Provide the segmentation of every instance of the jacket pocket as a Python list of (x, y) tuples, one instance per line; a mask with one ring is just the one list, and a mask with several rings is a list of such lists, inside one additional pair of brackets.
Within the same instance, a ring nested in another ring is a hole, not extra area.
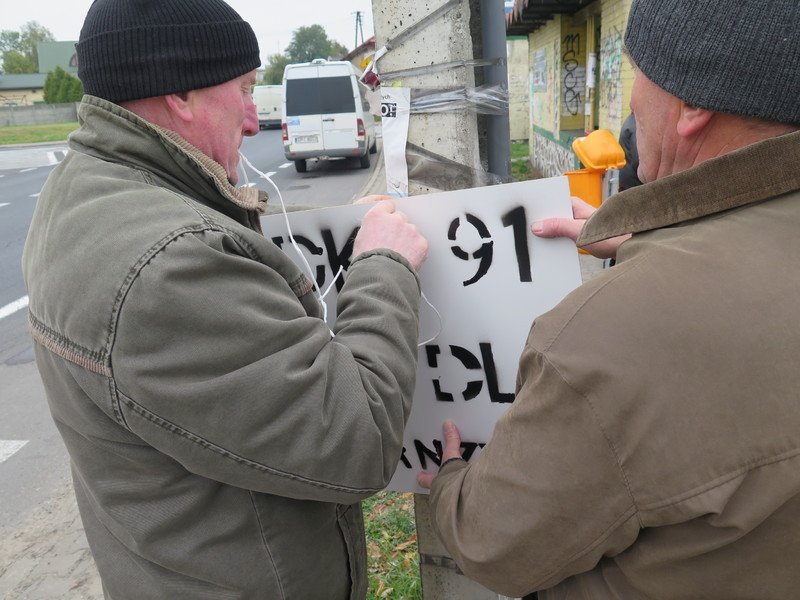
[(351, 585), (350, 600), (363, 600), (366, 596), (367, 590), (366, 557), (366, 546), (363, 516), (360, 503), (350, 505), (337, 505), (337, 512), (338, 523), (347, 548)]

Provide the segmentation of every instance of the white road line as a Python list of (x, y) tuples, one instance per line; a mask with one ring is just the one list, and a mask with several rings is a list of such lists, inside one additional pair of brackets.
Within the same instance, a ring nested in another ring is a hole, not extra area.
[(4, 306), (0, 308), (0, 320), (28, 306), (29, 300), (29, 296), (25, 296)]
[(0, 174), (0, 178), (4, 177), (5, 175), (4, 174)]
[(47, 153), (49, 164), (49, 165), (53, 165), (58, 164), (58, 160), (55, 155), (55, 152), (52, 151)]
[(30, 198), (37, 198), (40, 194), (41, 193), (37, 193), (29, 195)]
[(267, 171), (266, 176), (270, 178), (276, 174), (276, 172), (268, 172)]
[(32, 168), (28, 168), (20, 170), (19, 173), (23, 173), (32, 171), (36, 169), (36, 167), (30, 167)]
[(0, 464), (12, 456), (28, 443), (28, 440), (0, 440)]
[(279, 166), (280, 169), (284, 169), (289, 167), (293, 165), (290, 161)]
[(8, 203), (0, 203), (0, 207), (8, 206), (10, 204)]

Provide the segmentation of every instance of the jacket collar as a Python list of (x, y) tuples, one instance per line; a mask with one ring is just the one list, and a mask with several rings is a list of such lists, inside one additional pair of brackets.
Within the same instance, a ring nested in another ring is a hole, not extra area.
[(167, 185), (186, 195), (201, 198), (227, 212), (225, 205), (230, 203), (246, 211), (265, 212), (268, 198), (267, 193), (254, 187), (235, 187), (229, 182), (224, 168), (176, 133), (150, 123), (118, 105), (87, 94), (82, 100), (77, 113), (82, 127), (70, 136), (69, 143), (80, 150), (108, 161), (126, 164), (154, 174)]
[(598, 209), (587, 222), (577, 241), (579, 247), (627, 233), (636, 233), (669, 226), (761, 201), (800, 189), (800, 131), (781, 136), (768, 139), (702, 163), (690, 169), (620, 193), (611, 198)]

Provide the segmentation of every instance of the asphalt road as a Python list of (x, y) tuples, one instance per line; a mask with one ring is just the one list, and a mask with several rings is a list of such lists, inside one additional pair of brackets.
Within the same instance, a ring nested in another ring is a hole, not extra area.
[[(50, 418), (42, 386), (33, 361), (33, 349), (26, 330), (27, 299), (20, 266), (23, 246), (39, 192), (48, 175), (66, 155), (66, 143), (0, 148), (0, 539), (23, 539), (20, 529), (35, 516), (51, 511), (55, 499), (64, 497), (69, 484), (68, 458), (58, 433)], [(349, 203), (357, 197), (380, 161), (374, 160), (370, 169), (359, 169), (357, 161), (309, 162), (308, 171), (302, 175), (296, 172), (293, 164), (284, 160), (280, 130), (266, 130), (244, 141), (242, 152), (256, 168), (269, 175), (278, 187), (287, 205), (331, 206)], [(240, 184), (254, 184), (270, 193), (271, 202), (279, 202), (273, 187), (248, 168), (244, 175), (240, 172)], [(0, 597), (5, 597), (4, 578), (8, 578), (6, 567), (0, 559)]]

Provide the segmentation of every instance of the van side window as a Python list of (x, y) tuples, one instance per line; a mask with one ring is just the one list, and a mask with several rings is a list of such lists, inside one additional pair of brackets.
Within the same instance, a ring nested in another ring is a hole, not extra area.
[(286, 116), (297, 116), (319, 114), (330, 114), (354, 112), (356, 109), (351, 77), (347, 76), (339, 76), (303, 79), (286, 79)]

